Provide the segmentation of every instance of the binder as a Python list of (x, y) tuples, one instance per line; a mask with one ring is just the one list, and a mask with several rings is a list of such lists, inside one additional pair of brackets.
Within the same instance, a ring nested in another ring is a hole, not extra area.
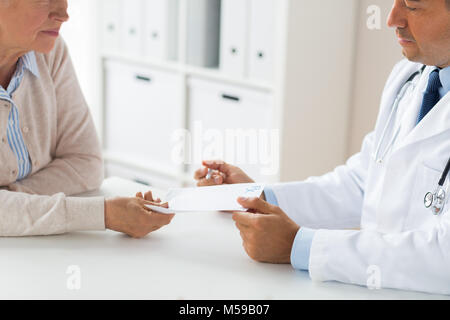
[(101, 25), (102, 41), (102, 45), (105, 50), (118, 51), (120, 48), (120, 41), (121, 19), (121, 0), (101, 0), (101, 6), (102, 20)]
[(129, 54), (138, 56), (142, 55), (142, 11), (143, 5), (142, 0), (123, 0), (122, 5), (123, 22), (123, 26), (121, 34), (121, 45), (123, 52)]
[(187, 0), (187, 45), (186, 60), (188, 64), (203, 67), (219, 67), (220, 26), (220, 0)]
[(271, 82), (274, 78), (274, 55), (276, 19), (276, 0), (251, 0), (250, 29), (250, 39), (249, 62), (249, 78), (258, 81)]
[(220, 68), (223, 73), (239, 77), (243, 77), (247, 76), (247, 61), (249, 28), (250, 6), (250, 0), (222, 0), (221, 15), (221, 35), (220, 58)]
[(164, 60), (177, 60), (178, 40), (178, 18), (179, 0), (144, 0), (144, 30), (143, 34), (144, 50), (144, 54), (149, 57)]

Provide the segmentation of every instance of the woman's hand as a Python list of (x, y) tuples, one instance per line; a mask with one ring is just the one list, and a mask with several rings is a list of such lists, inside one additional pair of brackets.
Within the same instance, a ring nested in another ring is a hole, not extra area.
[[(254, 182), (244, 171), (237, 167), (226, 163), (217, 159), (216, 161), (203, 161), (202, 164), (206, 167), (196, 170), (194, 177), (197, 182), (197, 186), (209, 186), (225, 184), (253, 183)], [(213, 171), (210, 179), (206, 179), (208, 169), (212, 169)]]
[(157, 230), (170, 223), (174, 216), (175, 215), (162, 214), (154, 212), (144, 205), (153, 205), (162, 206), (168, 208), (167, 204), (160, 205), (161, 201), (158, 199), (154, 202), (146, 199), (153, 199), (151, 192), (147, 192), (143, 198), (142, 193), (138, 193), (136, 198), (118, 198), (105, 201), (105, 225), (107, 229), (122, 232), (134, 238), (140, 238), (144, 237), (150, 233)]

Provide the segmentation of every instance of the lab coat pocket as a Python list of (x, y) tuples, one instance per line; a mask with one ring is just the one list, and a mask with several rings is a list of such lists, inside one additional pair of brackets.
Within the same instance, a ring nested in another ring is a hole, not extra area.
[(431, 168), (428, 166), (423, 164), (419, 166), (414, 182), (412, 194), (408, 215), (405, 221), (404, 227), (404, 231), (427, 228), (436, 223), (439, 217), (432, 214), (431, 210), (425, 207), (424, 202), (425, 195), (429, 192), (434, 192), (437, 188), (440, 177), (442, 173), (439, 170)]

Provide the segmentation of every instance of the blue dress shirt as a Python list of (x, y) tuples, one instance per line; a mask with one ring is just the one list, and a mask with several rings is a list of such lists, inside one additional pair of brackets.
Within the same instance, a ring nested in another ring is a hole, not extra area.
[(4, 100), (10, 102), (12, 106), (8, 119), (6, 136), (10, 146), (17, 159), (18, 165), (18, 170), (16, 180), (21, 180), (28, 176), (32, 169), (31, 163), (28, 151), (22, 135), (18, 108), (12, 98), (13, 93), (17, 90), (23, 78), (25, 71), (28, 70), (37, 77), (39, 77), (39, 73), (34, 52), (31, 51), (19, 58), (15, 72), (6, 90), (0, 85), (0, 100)]
[(439, 74), (442, 86), (439, 90), (440, 96), (442, 99), (450, 90), (450, 66), (440, 70)]
[[(291, 263), (294, 268), (300, 270), (309, 270), (309, 265), (310, 251), (314, 235), (316, 230), (301, 227), (296, 236), (294, 242), (291, 253)], [(439, 74), (442, 86), (439, 91), (441, 99), (450, 91), (450, 67), (445, 68), (440, 70)], [(265, 187), (264, 191), (266, 199), (270, 204), (278, 206), (278, 202), (274, 192), (271, 187)]]
[[(309, 264), (310, 250), (315, 232), (315, 230), (303, 227), (301, 227), (296, 235), (291, 253), (291, 263), (294, 268), (300, 270), (309, 270)], [(264, 190), (265, 197), (267, 202), (275, 206), (279, 206), (278, 201), (272, 188), (266, 186)]]

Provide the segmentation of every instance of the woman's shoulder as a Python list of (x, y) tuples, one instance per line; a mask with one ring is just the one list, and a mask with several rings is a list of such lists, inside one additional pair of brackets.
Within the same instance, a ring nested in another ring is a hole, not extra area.
[(60, 35), (56, 40), (54, 48), (48, 53), (35, 53), (36, 61), (40, 69), (45, 68), (49, 70), (50, 74), (54, 75), (57, 71), (66, 61), (70, 59), (70, 58), (67, 46), (63, 38)]

